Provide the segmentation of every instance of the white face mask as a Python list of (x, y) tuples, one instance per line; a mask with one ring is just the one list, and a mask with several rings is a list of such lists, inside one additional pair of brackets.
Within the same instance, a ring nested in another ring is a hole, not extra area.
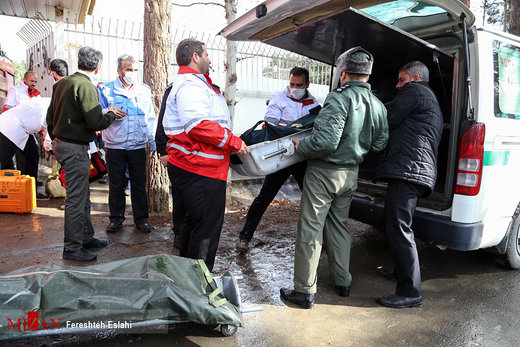
[(293, 98), (294, 99), (299, 100), (303, 98), (306, 92), (306, 89), (290, 88), (289, 86), (289, 96)]
[(124, 76), (123, 79), (127, 84), (131, 85), (135, 83), (137, 79), (137, 71), (126, 71)]

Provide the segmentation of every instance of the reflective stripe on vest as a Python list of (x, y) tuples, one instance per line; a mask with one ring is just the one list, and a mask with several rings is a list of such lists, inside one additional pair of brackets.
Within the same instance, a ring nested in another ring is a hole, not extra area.
[(167, 146), (172, 147), (181, 151), (185, 154), (191, 154), (202, 157), (207, 158), (220, 160), (224, 159), (224, 155), (218, 155), (210, 154), (198, 151), (193, 151), (191, 152), (187, 150), (183, 147), (179, 145), (171, 143), (168, 143)]

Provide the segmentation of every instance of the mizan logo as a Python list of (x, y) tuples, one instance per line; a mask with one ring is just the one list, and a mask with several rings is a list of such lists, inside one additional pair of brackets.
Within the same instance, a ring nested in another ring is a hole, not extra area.
[(61, 322), (61, 318), (57, 319), (51, 319), (46, 321), (45, 319), (39, 319), (39, 312), (27, 312), (27, 318), (19, 318), (15, 321), (9, 318), (8, 319), (8, 330), (49, 330), (60, 329)]

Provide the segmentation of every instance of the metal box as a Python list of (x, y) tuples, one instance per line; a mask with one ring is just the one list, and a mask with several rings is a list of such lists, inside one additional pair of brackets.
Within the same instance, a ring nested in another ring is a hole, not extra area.
[(36, 206), (36, 187), (34, 178), (26, 175), (20, 175), (20, 171), (14, 170), (0, 170), (0, 212), (11, 212), (19, 214), (30, 213)]
[(275, 172), (306, 159), (295, 152), (294, 144), (292, 139), (296, 139), (300, 140), (309, 136), (313, 129), (307, 129), (300, 132), (286, 136), (282, 138), (270, 141), (263, 142), (249, 146), (251, 152), (246, 155), (240, 155), (232, 152), (230, 167), (242, 176), (264, 176)]

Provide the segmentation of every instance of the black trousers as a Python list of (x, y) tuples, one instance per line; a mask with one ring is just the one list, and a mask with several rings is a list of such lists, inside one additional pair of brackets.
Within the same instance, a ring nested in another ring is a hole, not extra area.
[(421, 296), (421, 278), (419, 260), (413, 232), (411, 228), (413, 217), (419, 197), (423, 196), (427, 189), (426, 187), (418, 185), (402, 180), (393, 180), (388, 183), (384, 212), (386, 236), (395, 268), (395, 273), (397, 281), (396, 294), (400, 296), (415, 297)]
[(254, 200), (249, 209), (244, 227), (240, 233), (239, 238), (249, 242), (252, 238), (257, 227), (265, 211), (287, 179), (292, 175), (296, 180), (299, 186), (300, 190), (302, 190), (307, 163), (307, 161), (303, 161), (266, 176), (259, 194)]
[(174, 207), (174, 223), (180, 223), (178, 228), (180, 248), (180, 256), (195, 259), (203, 259), (209, 270), (213, 270), (217, 250), (224, 218), (226, 193), (226, 182), (198, 175), (181, 169), (168, 163), (169, 176), (172, 180)]
[(131, 201), (134, 221), (136, 225), (141, 225), (148, 222), (148, 200), (146, 190), (146, 152), (145, 148), (134, 150), (106, 149), (106, 158), (109, 180), (109, 196), (110, 222), (122, 222), (125, 218), (126, 198), (124, 192), (127, 185), (127, 180), (125, 174), (127, 165), (130, 175), (131, 195)]
[[(25, 158), (26, 164), (24, 168), (21, 173), (23, 175), (28, 175), (33, 177), (37, 180), (38, 170), (38, 164), (39, 160), (38, 147), (36, 143), (35, 139), (33, 135), (29, 135), (25, 148), (21, 152)], [(4, 134), (0, 133), (0, 169), (13, 169), (12, 158), (15, 154), (18, 148), (12, 141), (7, 138)]]

